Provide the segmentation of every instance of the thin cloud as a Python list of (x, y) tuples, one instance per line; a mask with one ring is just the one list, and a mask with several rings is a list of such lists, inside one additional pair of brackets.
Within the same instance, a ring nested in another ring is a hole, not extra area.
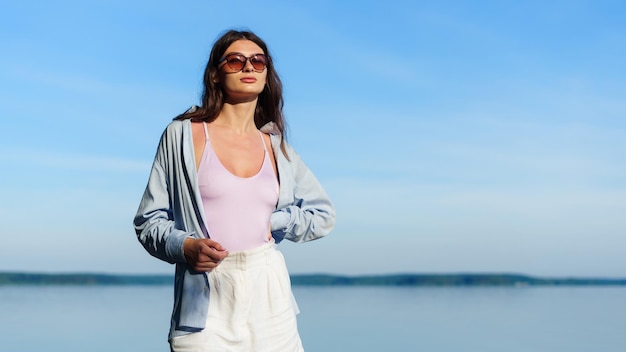
[(91, 171), (101, 171), (131, 173), (145, 173), (151, 168), (151, 163), (143, 160), (136, 160), (117, 157), (97, 155), (88, 155), (72, 154), (42, 150), (29, 150), (4, 148), (0, 153), (0, 161), (25, 166), (38, 166), (48, 168), (57, 169)]

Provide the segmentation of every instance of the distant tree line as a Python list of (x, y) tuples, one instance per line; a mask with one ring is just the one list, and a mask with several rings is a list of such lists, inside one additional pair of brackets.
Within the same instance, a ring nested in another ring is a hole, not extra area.
[(97, 274), (84, 273), (58, 274), (24, 273), (0, 273), (0, 285), (164, 285), (173, 284), (173, 276), (169, 275), (119, 275)]
[[(399, 274), (393, 275), (347, 276), (320, 274), (308, 274), (306, 275), (291, 275), (291, 281), (294, 286), (571, 286), (594, 285), (626, 285), (626, 279), (592, 278), (542, 278), (516, 274)], [(159, 285), (173, 285), (173, 275), (117, 275), (84, 273), (68, 274), (17, 273), (0, 273), (0, 285)]]
[(315, 275), (292, 275), (292, 285), (314, 285), (369, 286), (560, 286), (595, 285), (626, 285), (626, 279), (579, 278), (541, 278), (515, 274), (408, 274), (365, 276), (353, 276)]

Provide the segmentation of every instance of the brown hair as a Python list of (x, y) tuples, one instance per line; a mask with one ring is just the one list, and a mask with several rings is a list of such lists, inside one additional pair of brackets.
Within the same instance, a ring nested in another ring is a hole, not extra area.
[(205, 69), (203, 81), (204, 89), (200, 107), (189, 111), (177, 116), (175, 120), (191, 119), (193, 121), (201, 121), (212, 122), (221, 112), (226, 96), (220, 84), (215, 83), (213, 79), (217, 74), (219, 61), (223, 56), (228, 47), (237, 40), (250, 40), (259, 46), (267, 57), (267, 63), (266, 68), (267, 72), (265, 88), (258, 97), (254, 118), (255, 126), (259, 128), (272, 121), (281, 134), (281, 142), (280, 147), (284, 155), (287, 156), (284, 145), (286, 124), (283, 113), (282, 83), (274, 67), (272, 59), (265, 42), (255, 34), (249, 31), (228, 30), (216, 40), (211, 51), (209, 59)]

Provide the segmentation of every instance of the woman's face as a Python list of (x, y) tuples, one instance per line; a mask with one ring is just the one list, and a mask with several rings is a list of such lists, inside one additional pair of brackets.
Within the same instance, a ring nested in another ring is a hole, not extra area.
[(249, 101), (255, 99), (263, 90), (266, 84), (267, 68), (265, 64), (267, 60), (262, 49), (252, 41), (242, 39), (234, 42), (229, 46), (222, 57), (222, 61), (218, 65), (218, 70), (216, 81), (221, 84), (228, 99), (232, 101)]

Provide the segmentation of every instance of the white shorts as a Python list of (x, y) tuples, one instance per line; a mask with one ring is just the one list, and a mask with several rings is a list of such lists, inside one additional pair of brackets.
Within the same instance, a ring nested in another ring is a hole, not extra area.
[(268, 352), (295, 352), (303, 350), (297, 327), (296, 316), (298, 309), (292, 294), (290, 281), (283, 255), (275, 248), (274, 241), (255, 249), (231, 253), (214, 269), (208, 273), (210, 288), (210, 296), (206, 327), (202, 331), (172, 338), (170, 344), (173, 352), (243, 351)]

